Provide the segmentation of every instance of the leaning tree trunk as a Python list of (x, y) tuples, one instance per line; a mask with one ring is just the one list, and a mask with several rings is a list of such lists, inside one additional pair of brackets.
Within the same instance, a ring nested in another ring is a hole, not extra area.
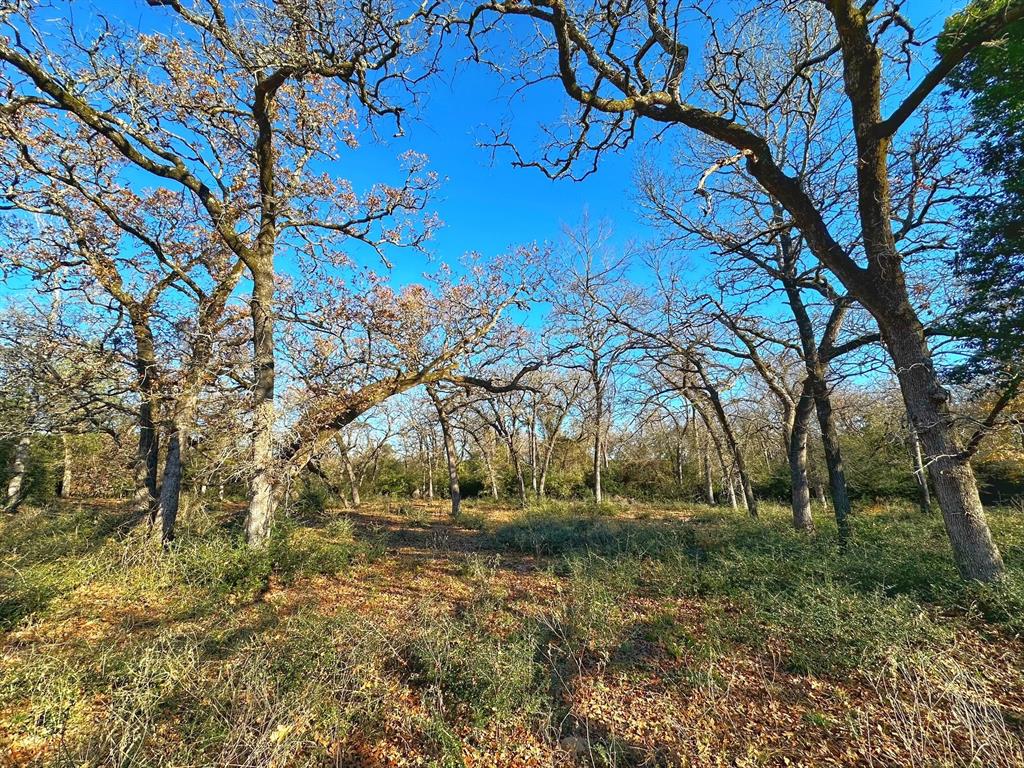
[(252, 468), (249, 503), (245, 524), (246, 540), (252, 546), (261, 547), (268, 542), (274, 512), (275, 494), (273, 448), (273, 429), (275, 418), (274, 392), (275, 388), (273, 306), (273, 270), (272, 256), (259, 261), (259, 268), (253, 270), (253, 294), (251, 304), (255, 377), (252, 448)]
[(793, 413), (792, 427), (790, 431), (787, 453), (791, 479), (791, 490), (793, 521), (794, 528), (798, 530), (810, 531), (814, 529), (807, 465), (807, 451), (809, 422), (814, 406), (814, 399), (806, 386)]
[(722, 484), (720, 497), (723, 495), (728, 495), (730, 508), (735, 511), (739, 509), (739, 505), (735, 485), (735, 473), (734, 468), (730, 466), (725, 454), (720, 443), (716, 438), (715, 445), (721, 477)]
[(733, 456), (736, 468), (739, 475), (748, 514), (754, 518), (758, 518), (758, 509), (757, 502), (742, 453), (737, 439), (728, 420), (718, 392), (712, 386), (706, 386), (706, 391), (730, 451)]
[(16, 443), (13, 455), (11, 469), (12, 473), (8, 483), (4, 508), (7, 512), (13, 510), (22, 502), (26, 490), (25, 483), (29, 451), (31, 444), (31, 436), (25, 433)]
[(729, 499), (731, 509), (735, 511), (739, 509), (738, 499), (735, 488), (735, 479), (732, 472), (725, 465), (723, 459), (722, 467), (723, 489), (727, 492)]
[(949, 396), (938, 380), (924, 336), (922, 327), (909, 307), (903, 308), (902, 315), (881, 326), (883, 335), (895, 364), (902, 393), (912, 425), (919, 435), (935, 493), (952, 547), (956, 565), (962, 577), (969, 580), (992, 581), (1000, 578), (1004, 570), (1002, 559), (989, 531), (972, 468), (961, 456), (948, 403)]

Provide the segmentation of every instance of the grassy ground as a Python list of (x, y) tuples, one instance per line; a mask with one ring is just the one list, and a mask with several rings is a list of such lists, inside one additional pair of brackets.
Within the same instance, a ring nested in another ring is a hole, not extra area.
[(562, 504), (522, 512), (470, 503), (460, 525), (449, 522), (441, 505), (369, 506), (356, 513), (334, 511), (280, 526), (268, 551), (254, 554), (237, 544), (238, 510), (185, 510), (183, 531), (172, 552), (163, 553), (116, 505), (86, 504), (24, 510), (0, 521), (0, 759), (12, 765), (219, 766), (364, 765), (511, 766), (722, 765), (1018, 766), (1024, 762), (1024, 515), (996, 510), (991, 519), (1011, 574), (1002, 587), (967, 586), (957, 581), (940, 521), (896, 506), (858, 509), (853, 545), (842, 551), (827, 530), (808, 538), (788, 530), (785, 509), (768, 507), (759, 523), (728, 511), (697, 507), (614, 509)]

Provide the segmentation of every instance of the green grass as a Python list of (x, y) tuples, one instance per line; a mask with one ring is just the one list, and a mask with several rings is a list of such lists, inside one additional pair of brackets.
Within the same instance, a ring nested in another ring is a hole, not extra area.
[(853, 542), (842, 548), (826, 522), (813, 537), (792, 530), (786, 508), (766, 504), (757, 522), (738, 514), (706, 513), (691, 521), (613, 518), (582, 508), (548, 506), (491, 530), (495, 545), (534, 554), (562, 556), (560, 571), (574, 580), (591, 579), (619, 594), (638, 592), (660, 597), (683, 596), (730, 603), (732, 611), (719, 611), (710, 629), (725, 640), (772, 648), (784, 655), (787, 668), (797, 671), (824, 675), (847, 672), (920, 647), (941, 647), (951, 642), (955, 626), (978, 617), (1009, 636), (1020, 634), (1024, 624), (1024, 571), (1021, 546), (1024, 521), (1011, 510), (995, 510), (992, 515), (993, 528), (1004, 547), (1008, 578), (1000, 585), (965, 584), (957, 577), (941, 520), (898, 505), (878, 514), (855, 516)]

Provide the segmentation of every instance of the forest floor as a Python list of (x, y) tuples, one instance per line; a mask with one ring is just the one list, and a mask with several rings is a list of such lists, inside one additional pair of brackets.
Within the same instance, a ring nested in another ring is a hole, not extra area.
[(262, 553), (238, 544), (239, 506), (183, 510), (180, 538), (164, 553), (120, 505), (84, 502), (23, 509), (0, 523), (0, 765), (233, 766), (656, 766), (1020, 766), (1024, 758), (1024, 513), (993, 509), (992, 524), (1010, 573), (1003, 587), (968, 586), (957, 580), (940, 520), (895, 504), (858, 507), (852, 543), (841, 550), (825, 510), (813, 536), (790, 531), (785, 508), (767, 506), (758, 522), (730, 510), (679, 506), (550, 504), (525, 511), (470, 501), (458, 524), (447, 518), (443, 503), (368, 504), (359, 510), (293, 514)]

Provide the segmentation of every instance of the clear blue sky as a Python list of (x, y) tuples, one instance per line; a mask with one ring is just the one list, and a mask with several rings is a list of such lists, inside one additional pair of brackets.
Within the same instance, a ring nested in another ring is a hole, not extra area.
[[(638, 152), (645, 151), (642, 141), (621, 154), (607, 153), (597, 173), (578, 183), (568, 179), (552, 181), (536, 169), (512, 168), (512, 152), (499, 149), (496, 154), (479, 144), (488, 140), (492, 131), (512, 117), (513, 134), (527, 159), (538, 156), (538, 148), (530, 146), (538, 123), (557, 119), (566, 107), (566, 95), (554, 83), (536, 87), (521, 95), (514, 95), (498, 76), (483, 67), (463, 62), (469, 46), (456, 38), (444, 55), (442, 73), (425, 87), (426, 94), (400, 140), (383, 131), (385, 144), (366, 142), (352, 157), (347, 175), (359, 185), (367, 185), (378, 179), (382, 168), (394, 167), (394, 157), (407, 148), (429, 155), (431, 166), (445, 181), (432, 207), (444, 224), (430, 247), (444, 261), (453, 261), (468, 250), (493, 255), (518, 244), (558, 240), (563, 226), (578, 224), (586, 210), (592, 220), (611, 221), (618, 243), (651, 238), (652, 233), (640, 218), (633, 197), (633, 176)], [(964, 4), (958, 0), (909, 0), (903, 9), (907, 17), (935, 32), (945, 17)], [(412, 253), (395, 258), (395, 280), (414, 279), (426, 262)], [(921, 52), (924, 62), (931, 62), (931, 43), (925, 42)], [(696, 253), (690, 263), (701, 269), (702, 261)], [(697, 57), (690, 66), (700, 65)]]

